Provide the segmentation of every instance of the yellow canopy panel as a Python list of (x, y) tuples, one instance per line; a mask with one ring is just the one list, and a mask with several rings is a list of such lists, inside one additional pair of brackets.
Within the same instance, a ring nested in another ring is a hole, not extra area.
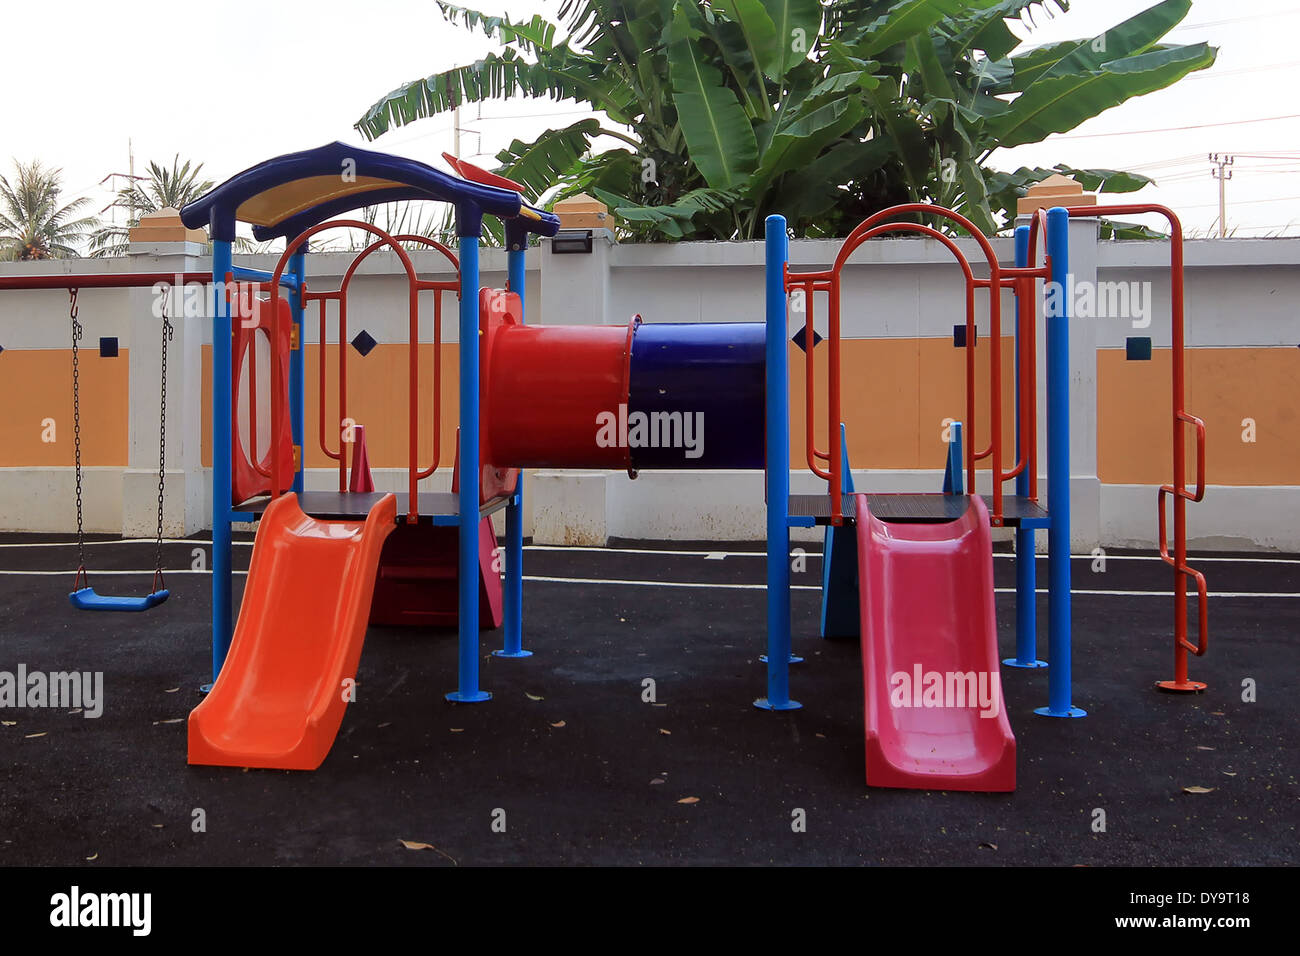
[(306, 210), (335, 199), (382, 190), (400, 188), (407, 184), (385, 179), (358, 175), (354, 181), (345, 181), (340, 174), (298, 179), (275, 186), (253, 196), (242, 203), (236, 210), (237, 219), (254, 225), (272, 226)]

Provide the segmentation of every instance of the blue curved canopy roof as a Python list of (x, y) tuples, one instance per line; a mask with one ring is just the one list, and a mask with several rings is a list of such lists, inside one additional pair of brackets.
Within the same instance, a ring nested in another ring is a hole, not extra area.
[(400, 200), (437, 200), (455, 204), (460, 235), (479, 235), (483, 213), (511, 221), (511, 227), (550, 237), (560, 228), (557, 216), (531, 207), (519, 193), (463, 179), (418, 161), (334, 142), (318, 148), (276, 157), (241, 172), (180, 210), (182, 220), (188, 228), (210, 227), (213, 239), (233, 240), (237, 220), (251, 224), (257, 240), (292, 237), (325, 220), (365, 206)]

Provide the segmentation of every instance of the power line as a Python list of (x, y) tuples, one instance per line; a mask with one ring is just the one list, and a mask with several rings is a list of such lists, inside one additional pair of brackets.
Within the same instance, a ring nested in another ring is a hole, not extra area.
[(1300, 114), (1290, 114), (1286, 115), (1214, 123), (1198, 124), (1174, 127), (1131, 130), (1089, 134), (1053, 134), (1055, 140), (1069, 139), (1096, 138), (1115, 136), (1128, 136), (1230, 126), (1295, 119), (1300, 118)]
[[(1274, 197), (1252, 200), (1237, 201), (1237, 205), (1245, 205), (1265, 203), (1278, 203), (1290, 201), (1300, 200), (1300, 195), (1295, 196), (1283, 197)], [(1212, 207), (1217, 205), (1217, 203), (1202, 203), (1200, 204), (1183, 205), (1179, 208), (1191, 209)]]
[(1293, 15), (1300, 12), (1300, 10), (1288, 10), (1286, 11), (1277, 11), (1266, 14), (1258, 14), (1201, 23), (1182, 24), (1174, 28), (1173, 32), (1223, 25), (1267, 19), (1275, 19), (1282, 16)]
[(1272, 71), (1300, 66), (1300, 61), (1293, 61), (1285, 63), (1270, 64), (1252, 67), (1239, 68), (1231, 70), (1217, 71), (1212, 70), (1200, 71), (1184, 78), (1190, 80), (1201, 80), (1222, 78), (1232, 76)]

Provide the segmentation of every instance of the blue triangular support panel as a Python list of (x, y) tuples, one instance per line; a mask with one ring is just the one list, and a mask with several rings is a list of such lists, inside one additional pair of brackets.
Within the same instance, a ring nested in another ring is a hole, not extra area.
[(952, 495), (963, 495), (964, 489), (963, 440), (961, 422), (952, 422), (950, 426), (950, 441), (948, 447), (942, 493)]
[[(847, 525), (838, 528), (828, 524), (824, 537), (821, 626), (821, 637), (826, 638), (857, 638), (860, 629), (859, 606), (857, 544), (853, 526)], [(847, 450), (845, 427), (841, 422), (842, 475), (845, 494), (855, 491)]]

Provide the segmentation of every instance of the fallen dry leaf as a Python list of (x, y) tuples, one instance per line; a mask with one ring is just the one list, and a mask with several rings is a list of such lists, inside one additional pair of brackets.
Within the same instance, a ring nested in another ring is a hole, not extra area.
[(825, 735), (821, 733), (815, 733), (815, 737), (825, 739)]
[(1230, 777), (1234, 777), (1238, 774), (1235, 772), (1222, 771), (1223, 774)]
[(25, 739), (30, 739), (37, 738), (45, 736), (48, 732), (41, 732), (25, 735)]
[(662, 778), (655, 778), (650, 781), (650, 785), (663, 785), (666, 781)]
[(17, 726), (17, 721), (0, 721), (0, 725), (7, 726)]
[(1184, 793), (1195, 794), (1203, 794), (1213, 792), (1214, 788), (1207, 788), (1199, 786), (1191, 786), (1182, 788)]
[(455, 865), (459, 865), (457, 860), (437, 847), (427, 843), (405, 840), (403, 839), (398, 841), (407, 849), (416, 850), (432, 850), (450, 861)]
[(178, 687), (172, 687), (174, 688), (165, 689), (164, 692), (169, 694), (178, 692), (180, 688)]
[(463, 732), (464, 728), (449, 728), (451, 733), (459, 733)]
[(556, 728), (562, 728), (566, 726), (566, 722), (563, 720), (561, 720), (550, 724), (551, 727)]
[(671, 735), (671, 731), (663, 728), (659, 728), (659, 733), (665, 735)]
[(994, 850), (998, 850), (997, 844), (989, 842), (983, 842), (979, 844), (979, 848), (986, 848)]
[(533, 701), (540, 701), (544, 700), (544, 697), (531, 694), (526, 692), (525, 695), (527, 698)]
[(152, 825), (153, 828), (163, 828), (165, 824), (159, 823), (157, 823)]
[(1210, 711), (1211, 715), (1218, 716), (1224, 716), (1226, 712), (1211, 712)]
[(391, 722), (385, 722), (378, 725), (378, 729), (382, 729), (391, 726)]
[(1204, 751), (1213, 751), (1216, 749), (1213, 747), (1201, 745), (1197, 745), (1196, 749)]
[(695, 797), (686, 797), (678, 800), (677, 803), (682, 804), (692, 805), (699, 802), (701, 798)]
[(85, 858), (86, 861), (94, 861), (99, 857), (97, 852), (90, 856)]

